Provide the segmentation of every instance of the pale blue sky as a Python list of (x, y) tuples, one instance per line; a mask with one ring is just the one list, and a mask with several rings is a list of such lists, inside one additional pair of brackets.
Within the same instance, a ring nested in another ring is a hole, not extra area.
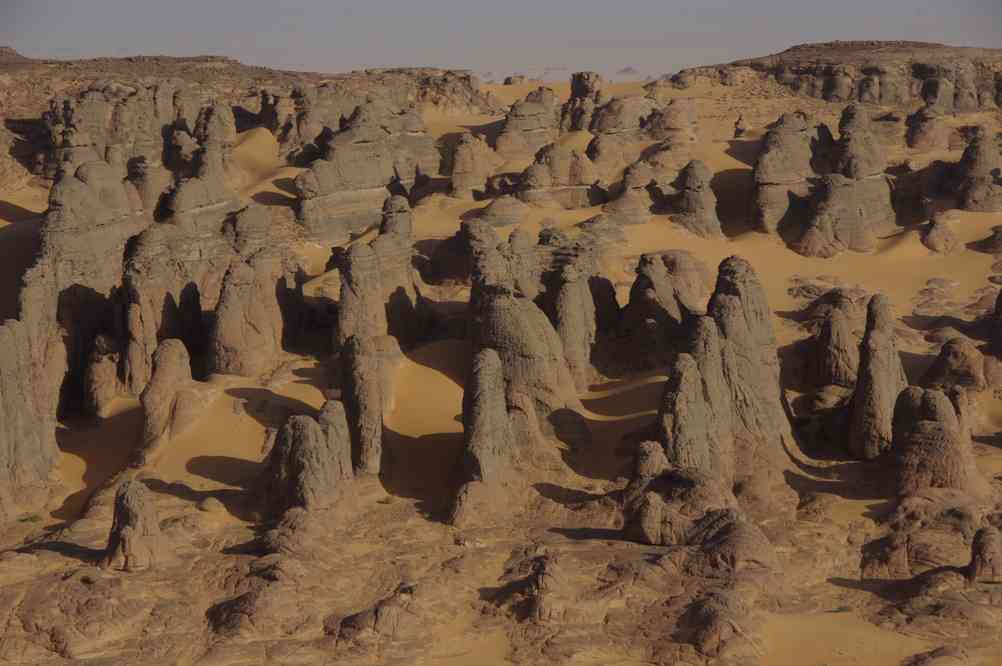
[(463, 67), (499, 74), (552, 67), (598, 70), (609, 73), (631, 65), (646, 74), (668, 73), (687, 66), (720, 62), (778, 51), (796, 43), (842, 39), (905, 39), (1002, 48), (1002, 0), (493, 0), (350, 0), (0, 0), (0, 41), (32, 57), (68, 58), (144, 54), (218, 54), (269, 67), (334, 72), (368, 67), (421, 66)]

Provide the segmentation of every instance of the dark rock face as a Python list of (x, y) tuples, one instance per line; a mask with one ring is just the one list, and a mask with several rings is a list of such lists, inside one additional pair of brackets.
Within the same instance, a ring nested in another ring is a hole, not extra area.
[(859, 370), (855, 391), (851, 402), (847, 442), (850, 453), (859, 458), (872, 459), (879, 455), (890, 447), (892, 439), (892, 424), (896, 400), (907, 384), (902, 364), (894, 339), (894, 315), (889, 299), (880, 293), (871, 298), (868, 307), (866, 330), (859, 348)]
[(997, 528), (990, 526), (981, 528), (976, 532), (972, 541), (971, 554), (971, 559), (966, 572), (967, 579), (972, 583), (987, 577), (996, 582), (1002, 574), (1002, 535)]
[(269, 502), (269, 509), (274, 508), (277, 513), (282, 513), (292, 507), (302, 507), (308, 509), (329, 507), (334, 504), (340, 494), (343, 484), (354, 477), (351, 454), (351, 440), (343, 403), (328, 400), (321, 412), (319, 422), (310, 416), (302, 415), (291, 417), (279, 431), (273, 448), (266, 463), (263, 479)]
[(115, 497), (114, 517), (102, 566), (128, 572), (136, 572), (164, 564), (171, 554), (170, 545), (161, 531), (155, 505), (149, 491), (140, 481), (130, 480), (120, 484)]
[(984, 497), (990, 494), (990, 488), (978, 470), (973, 457), (970, 432), (971, 406), (965, 393), (953, 390), (948, 395), (939, 390), (910, 387), (900, 393), (894, 408), (893, 425), (893, 448), (898, 467), (897, 492), (901, 495), (914, 494), (930, 488), (955, 489), (975, 497)]
[(373, 102), (358, 107), (340, 130), (330, 135), (322, 158), (312, 163), (307, 171), (296, 177), (295, 186), (298, 198), (297, 219), (312, 236), (340, 244), (348, 239), (349, 232), (361, 230), (380, 222), (380, 209), (392, 183), (408, 189), (423, 176), (429, 176), (438, 172), (440, 159), (432, 138), (427, 135), (417, 108), (411, 107), (399, 112), (384, 104)]

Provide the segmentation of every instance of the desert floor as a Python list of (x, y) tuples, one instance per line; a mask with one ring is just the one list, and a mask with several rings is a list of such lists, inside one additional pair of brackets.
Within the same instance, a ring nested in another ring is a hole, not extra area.
[[(677, 94), (701, 97), (700, 137), (694, 153), (712, 168), (726, 240), (699, 239), (660, 215), (647, 225), (625, 228), (628, 244), (620, 262), (608, 268), (623, 304), (633, 279), (632, 269), (640, 253), (673, 248), (688, 249), (712, 267), (736, 253), (753, 263), (767, 291), (781, 351), (804, 337), (804, 331), (787, 315), (804, 304), (789, 293), (797, 278), (884, 292), (891, 297), (899, 315), (899, 343), (910, 379), (915, 382), (938, 351), (912, 310), (930, 279), (948, 279), (951, 299), (960, 304), (974, 303), (990, 289), (993, 256), (967, 249), (945, 256), (932, 254), (921, 244), (918, 229), (905, 229), (883, 240), (872, 254), (847, 254), (831, 260), (801, 257), (777, 239), (749, 230), (745, 209), (752, 183), (751, 174), (764, 126), (793, 102), (834, 125), (837, 110), (812, 100), (757, 96), (757, 90), (694, 89)], [(324, 402), (325, 373), (318, 361), (293, 355), (267, 382), (215, 376), (209, 381), (219, 389), (208, 414), (169, 446), (154, 472), (167, 483), (183, 484), (196, 493), (214, 493), (223, 499), (241, 492), (260, 471), (266, 428), (280, 426), (288, 414), (305, 405), (318, 409)], [(461, 400), (468, 353), (463, 341), (438, 341), (408, 352), (396, 371), (394, 405), (386, 420), (387, 443), (399, 461), (375, 490), (436, 533), (445, 528), (424, 516), (445, 509), (453, 493), (448, 477), (462, 446)], [(812, 609), (769, 613), (760, 647), (768, 666), (897, 666), (904, 657), (937, 645), (874, 626), (858, 613), (868, 593), (831, 583), (811, 584)], [(65, 489), (38, 526), (56, 526), (79, 516), (89, 495), (124, 465), (143, 423), (137, 400), (122, 400), (105, 420), (62, 423), (57, 436), (63, 453), (57, 470)], [(656, 413), (664, 376), (656, 373), (595, 384), (582, 398), (596, 447), (588, 467), (563, 470), (565, 487), (586, 492), (600, 492), (626, 469), (614, 450), (620, 437)], [(17, 315), (17, 281), (39, 247), (39, 220), (46, 207), (46, 191), (35, 184), (0, 195), (0, 319)], [(251, 184), (242, 194), (271, 206), (290, 205), (289, 183), (298, 169), (279, 164), (277, 143), (268, 131), (259, 128), (242, 134), (235, 153)], [(471, 621), (434, 630), (439, 637), (454, 637), (426, 664), (484, 666), (506, 663), (507, 639), (501, 630), (473, 631)], [(460, 201), (435, 193), (414, 208), (416, 241), (444, 239), (455, 232), (463, 215), (487, 202)], [(1002, 429), (1002, 399), (986, 404), (976, 449), (980, 467), (988, 474), (1002, 473), (1002, 448), (989, 444)], [(447, 141), (465, 129), (494, 132), (501, 117), (429, 114), (426, 119), (430, 132)], [(885, 502), (831, 489), (838, 522), (873, 521)], [(600, 212), (596, 209), (567, 211), (538, 209), (522, 225), (532, 232), (545, 222), (568, 228)], [(957, 232), (963, 244), (985, 238), (1002, 215), (958, 213)], [(316, 289), (336, 288), (337, 274), (322, 274), (329, 251), (314, 243), (302, 247), (316, 275)], [(804, 483), (822, 486), (823, 470), (833, 462), (799, 455)], [(498, 97), (510, 102), (523, 96), (536, 84), (493, 88)], [(739, 141), (729, 138), (739, 108), (753, 130)], [(238, 503), (221, 519), (250, 526), (255, 516), (241, 513)], [(614, 85), (613, 93), (640, 93), (640, 83)], [(1002, 645), (993, 657), (985, 651), (983, 664), (1001, 663)], [(463, 303), (468, 294), (457, 288), (448, 298)], [(616, 663), (614, 657), (598, 655), (593, 663)], [(570, 136), (563, 140), (587, 143), (589, 136)], [(566, 97), (567, 83), (552, 86)], [(485, 581), (501, 572), (484, 571)], [(547, 539), (570, 539), (556, 533)]]

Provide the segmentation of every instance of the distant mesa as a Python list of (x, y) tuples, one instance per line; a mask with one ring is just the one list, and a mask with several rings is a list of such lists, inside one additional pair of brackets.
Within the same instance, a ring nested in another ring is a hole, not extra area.
[(7, 46), (0, 46), (0, 63), (5, 62), (24, 62), (30, 60), (12, 48)]

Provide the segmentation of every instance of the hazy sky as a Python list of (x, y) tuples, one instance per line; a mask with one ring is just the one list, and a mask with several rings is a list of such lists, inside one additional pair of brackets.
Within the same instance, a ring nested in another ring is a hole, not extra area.
[(905, 39), (1002, 48), (1002, 0), (491, 0), (332, 0), (0, 0), (0, 41), (31, 57), (68, 58), (146, 54), (218, 54), (269, 67), (334, 72), (368, 67), (421, 66), (461, 67), (498, 74), (554, 68), (595, 69), (609, 74), (629, 65), (646, 74), (668, 73), (687, 66), (716, 63), (778, 51), (797, 43), (843, 39)]

